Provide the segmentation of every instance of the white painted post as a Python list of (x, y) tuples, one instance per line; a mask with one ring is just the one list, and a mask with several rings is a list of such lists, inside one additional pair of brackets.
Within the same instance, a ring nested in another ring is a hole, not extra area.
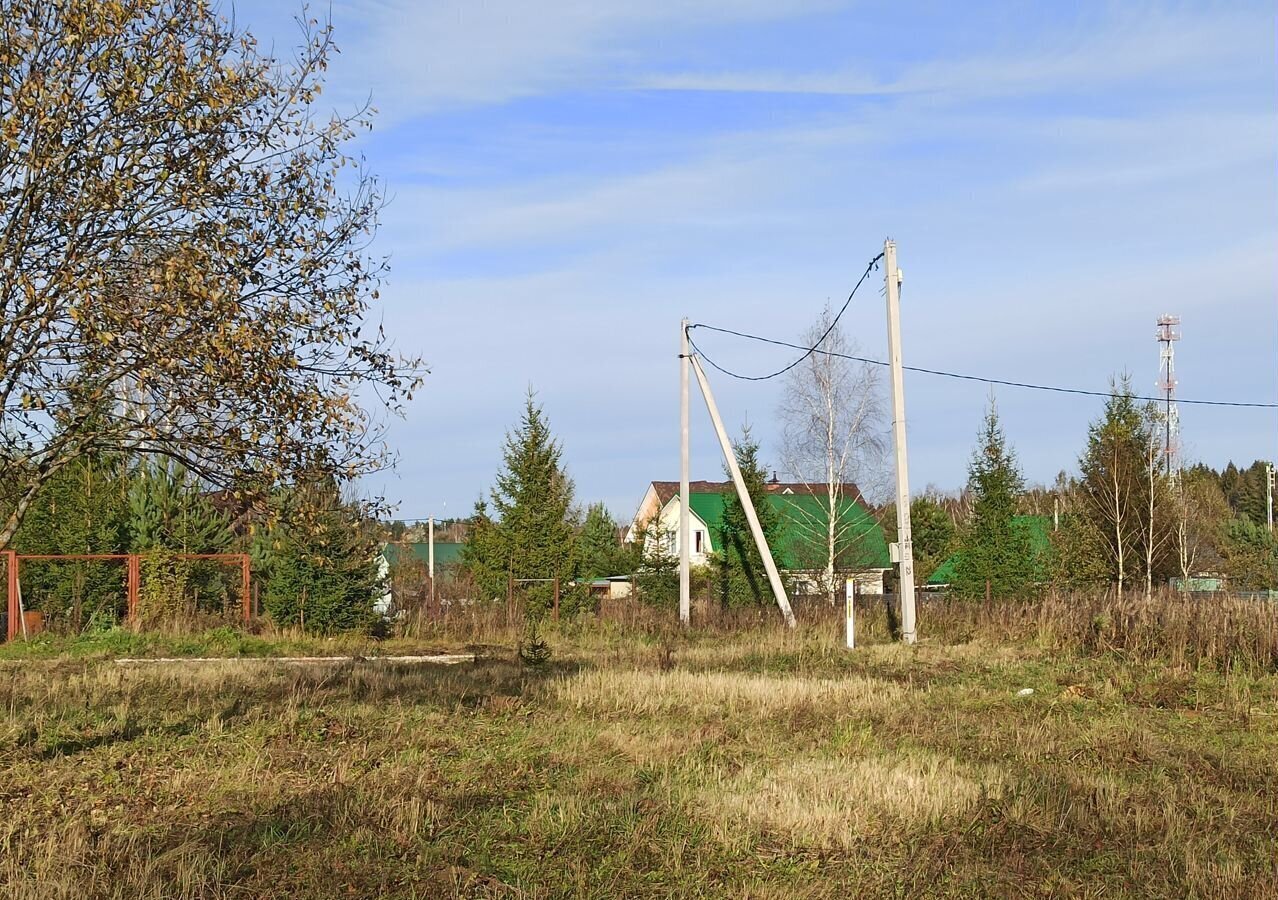
[(846, 645), (848, 649), (854, 649), (855, 645), (855, 611), (854, 607), (855, 595), (855, 580), (849, 577), (846, 581)]
[(778, 571), (760, 525), (753, 503), (746, 486), (729, 439), (718, 411), (708, 381), (698, 359), (690, 356), (691, 368), (696, 377), (723, 452), (740, 501), (744, 509), (752, 534), (766, 570), (775, 598), (788, 627), (795, 628), (796, 622)]
[(688, 321), (685, 317), (681, 322), (680, 379), (681, 388), (680, 409), (681, 422), (680, 467), (679, 572), (679, 621), (686, 626), (690, 624), (690, 556), (691, 552), (690, 519), (690, 501), (689, 402), (689, 380), (690, 358), (688, 332)]
[(899, 557), (899, 585), (902, 639), (906, 644), (913, 644), (916, 639), (916, 618), (906, 434), (906, 427), (899, 308), (900, 272), (897, 265), (895, 242), (888, 238), (885, 242), (884, 254), (889, 348), (893, 411), (893, 429), (895, 456)]
[(434, 528), (434, 521), (433, 516), (428, 518), (428, 568), (430, 587), (430, 606), (433, 610), (436, 604), (435, 571), (435, 551)]

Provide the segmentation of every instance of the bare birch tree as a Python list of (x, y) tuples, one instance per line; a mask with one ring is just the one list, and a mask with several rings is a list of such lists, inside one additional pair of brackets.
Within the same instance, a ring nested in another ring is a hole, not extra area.
[(1181, 579), (1188, 579), (1204, 568), (1219, 567), (1222, 562), (1218, 545), (1223, 524), (1231, 517), (1231, 510), (1214, 474), (1199, 467), (1189, 467), (1182, 471), (1172, 486), (1170, 499), (1172, 539), (1176, 558), (1176, 567)]
[(835, 320), (828, 305), (819, 319), (802, 337), (804, 345), (821, 347), (787, 374), (778, 418), (783, 422), (782, 460), (788, 476), (803, 484), (810, 493), (821, 498), (819, 514), (805, 513), (802, 506), (794, 507), (801, 541), (810, 546), (821, 546), (822, 588), (834, 604), (838, 588), (836, 577), (841, 557), (855, 556), (856, 548), (851, 533), (853, 522), (846, 513), (847, 504), (859, 498), (847, 496), (850, 481), (865, 486), (881, 477), (881, 462), (885, 446), (883, 404), (877, 368), (845, 358), (856, 355), (857, 349)]
[(1143, 548), (1145, 576), (1145, 594), (1147, 599), (1152, 596), (1156, 567), (1162, 556), (1172, 542), (1173, 532), (1169, 527), (1171, 477), (1165, 472), (1163, 447), (1159, 437), (1159, 430), (1156, 426), (1158, 413), (1152, 406), (1146, 409), (1144, 469), (1141, 538)]
[(1105, 545), (1107, 569), (1120, 598), (1126, 585), (1137, 570), (1142, 529), (1144, 497), (1144, 459), (1147, 453), (1148, 441), (1145, 421), (1132, 396), (1129, 380), (1125, 378), (1115, 383), (1103, 417), (1090, 427), (1087, 448), (1080, 462), (1081, 474), (1080, 492), (1085, 512)]

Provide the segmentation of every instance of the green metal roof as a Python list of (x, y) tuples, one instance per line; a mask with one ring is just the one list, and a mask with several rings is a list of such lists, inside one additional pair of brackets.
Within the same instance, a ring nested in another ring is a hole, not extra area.
[[(391, 566), (403, 560), (420, 562), (424, 566), (429, 565), (429, 542), (401, 542), (386, 544), (383, 549), (383, 555)], [(437, 568), (460, 563), (464, 544), (461, 543), (435, 542), (435, 562)]]
[[(810, 569), (824, 567), (826, 539), (827, 500), (819, 495), (769, 493), (766, 500), (780, 515), (783, 526), (781, 545), (772, 549), (779, 563), (785, 569)], [(872, 513), (856, 500), (846, 497), (840, 503), (840, 527), (848, 567), (865, 569), (890, 567), (888, 547), (882, 528)], [(709, 527), (711, 548), (718, 550), (719, 532), (722, 527), (726, 494), (718, 492), (692, 492), (690, 496), (689, 508)]]
[[(1036, 557), (1043, 557), (1050, 549), (1051, 520), (1045, 516), (1029, 515), (1013, 516), (1012, 523), (1013, 528), (1023, 530), (1028, 536), (1032, 550)], [(961, 551), (956, 551), (946, 558), (928, 579), (927, 585), (946, 585), (951, 583), (961, 555)]]

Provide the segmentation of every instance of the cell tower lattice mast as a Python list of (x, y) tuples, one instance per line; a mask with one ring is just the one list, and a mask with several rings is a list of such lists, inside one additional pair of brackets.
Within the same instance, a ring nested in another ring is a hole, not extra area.
[(1177, 382), (1175, 377), (1174, 352), (1175, 342), (1181, 339), (1179, 316), (1165, 315), (1157, 320), (1156, 338), (1160, 345), (1160, 379), (1157, 386), (1164, 392), (1166, 405), (1164, 415), (1164, 458), (1166, 471), (1169, 476), (1179, 469), (1179, 412), (1175, 397)]

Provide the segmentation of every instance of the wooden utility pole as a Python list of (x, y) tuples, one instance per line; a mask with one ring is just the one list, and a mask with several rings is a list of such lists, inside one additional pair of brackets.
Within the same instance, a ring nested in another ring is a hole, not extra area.
[(916, 641), (916, 615), (907, 453), (906, 427), (899, 303), (900, 272), (897, 265), (895, 242), (888, 238), (884, 247), (884, 261), (886, 288), (887, 316), (893, 412), (893, 430), (896, 476), (896, 497), (898, 532), (900, 610), (902, 637), (905, 643), (912, 644)]
[(701, 391), (723, 452), (739, 499), (744, 509), (751, 532), (767, 573), (776, 601), (788, 627), (795, 628), (796, 622), (786, 592), (765, 537), (725, 428), (721, 419), (707, 379), (698, 359), (690, 356), (691, 367)]
[(679, 545), (679, 621), (686, 626), (690, 624), (690, 502), (689, 471), (690, 467), (689, 380), (690, 360), (688, 332), (688, 320), (683, 318), (680, 328), (680, 380), (681, 390), (680, 405), (681, 427), (680, 462), (680, 514), (678, 539)]

